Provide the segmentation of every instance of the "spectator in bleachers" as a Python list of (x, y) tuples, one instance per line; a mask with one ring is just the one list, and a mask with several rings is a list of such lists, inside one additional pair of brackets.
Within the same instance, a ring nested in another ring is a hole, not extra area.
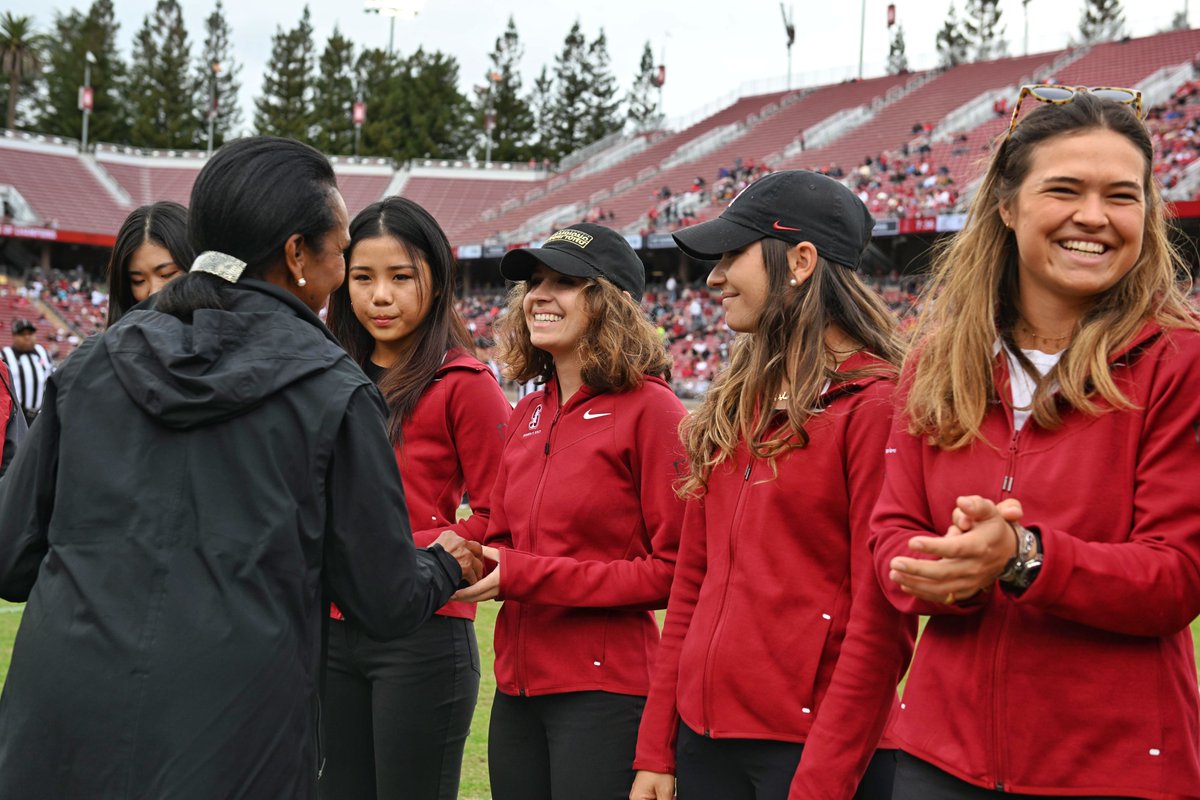
[(187, 273), (195, 256), (187, 235), (187, 211), (180, 203), (161, 201), (139, 207), (128, 215), (118, 232), (107, 270), (109, 302), (107, 323), (110, 327), (133, 306), (155, 293), (173, 279)]

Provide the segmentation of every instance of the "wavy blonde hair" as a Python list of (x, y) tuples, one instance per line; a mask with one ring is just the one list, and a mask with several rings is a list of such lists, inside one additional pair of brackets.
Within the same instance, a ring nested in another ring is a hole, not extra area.
[(1180, 281), (1188, 271), (1169, 239), (1161, 195), (1153, 175), (1153, 148), (1147, 131), (1127, 106), (1080, 93), (1068, 104), (1038, 106), (1025, 117), (1008, 139), (999, 143), (970, 209), (964, 230), (936, 248), (931, 278), (922, 295), (922, 310), (914, 334), (914, 361), (906, 406), (911, 434), (928, 436), (931, 442), (947, 450), (967, 446), (979, 437), (989, 404), (999, 399), (994, 379), (994, 346), (998, 340), (1011, 344), (1019, 296), (1016, 240), (1001, 218), (1000, 207), (1013, 201), (1029, 171), (1038, 146), (1056, 137), (1106, 129), (1125, 137), (1144, 159), (1145, 215), (1142, 250), (1130, 271), (1099, 297), (1080, 322), (1074, 337), (1054, 368), (1037, 385), (1032, 404), (1032, 419), (1048, 431), (1062, 424), (1055, 388), (1067, 405), (1092, 416), (1107, 411), (1133, 407), (1114, 381), (1109, 364), (1110, 357), (1129, 343), (1148, 319), (1169, 327), (1198, 328)]
[[(894, 317), (879, 296), (853, 270), (819, 258), (811, 276), (797, 287), (789, 286), (788, 244), (778, 239), (761, 239), (762, 255), (768, 279), (767, 299), (753, 332), (739, 335), (732, 348), (729, 363), (708, 391), (700, 407), (682, 421), (680, 431), (686, 447), (690, 471), (677, 490), (682, 499), (703, 496), (713, 469), (734, 454), (740, 442), (745, 441), (754, 457), (767, 460), (775, 470), (775, 459), (787, 450), (806, 447), (809, 440), (805, 426), (818, 407), (826, 383), (882, 373), (894, 375), (904, 354)], [(852, 372), (837, 372), (838, 356), (826, 345), (825, 334), (832, 324), (838, 325), (857, 346), (879, 357), (884, 363), (876, 367)], [(773, 419), (776, 395), (787, 390), (787, 425), (779, 426)]]
[[(580, 298), (588, 323), (578, 345), (581, 376), (585, 385), (600, 391), (626, 391), (640, 386), (647, 374), (670, 381), (670, 360), (662, 337), (645, 316), (637, 302), (607, 279), (591, 278), (581, 288)], [(519, 382), (533, 380), (545, 384), (554, 374), (554, 362), (550, 354), (533, 346), (523, 310), (523, 301), (528, 291), (528, 283), (520, 280), (510, 289), (506, 312), (496, 325), (497, 342), (506, 377)]]

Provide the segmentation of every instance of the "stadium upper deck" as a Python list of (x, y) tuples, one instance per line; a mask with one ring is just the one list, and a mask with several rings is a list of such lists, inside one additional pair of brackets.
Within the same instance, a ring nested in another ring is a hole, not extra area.
[[(681, 131), (641, 133), (613, 139), (557, 174), (530, 165), (410, 164), (398, 168), (381, 159), (335, 159), (339, 182), (351, 214), (389, 193), (400, 193), (422, 203), (443, 223), (463, 259), (495, 256), (512, 246), (539, 240), (552, 229), (596, 214), (643, 246), (670, 246), (669, 236), (640, 236), (647, 231), (647, 214), (665, 187), (680, 192), (699, 178), (712, 182), (720, 169), (742, 161), (778, 168), (843, 168), (848, 173), (867, 157), (891, 150), (924, 148), (929, 160), (945, 167), (954, 185), (966, 188), (975, 180), (978, 160), (1007, 119), (991, 109), (995, 98), (1013, 98), (1020, 83), (1039, 80), (1088, 85), (1141, 86), (1151, 103), (1161, 102), (1192, 78), (1192, 65), (1200, 59), (1200, 30), (1184, 30), (1072, 51), (1061, 51), (962, 65), (948, 70), (886, 77), (745, 97)], [(151, 152), (101, 145), (94, 154), (80, 155), (74, 141), (7, 131), (0, 135), (0, 195), (5, 201), (0, 237), (108, 246), (125, 215), (137, 205), (165, 198), (185, 203), (204, 158), (203, 153)], [(882, 219), (877, 233), (954, 229), (955, 221), (932, 218)], [(720, 208), (709, 204), (696, 215), (701, 220)]]

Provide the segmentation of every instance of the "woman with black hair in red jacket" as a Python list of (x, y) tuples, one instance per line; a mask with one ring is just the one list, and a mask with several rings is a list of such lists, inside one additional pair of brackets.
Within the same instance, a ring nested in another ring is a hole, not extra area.
[(666, 605), (677, 549), (683, 507), (672, 491), (683, 465), (676, 431), (684, 409), (669, 387), (669, 361), (662, 340), (637, 305), (644, 288), (644, 267), (622, 235), (598, 225), (582, 223), (553, 234), (541, 248), (510, 251), (501, 263), (502, 275), (517, 282), (497, 337), (511, 377), (521, 382), (535, 377), (546, 385), (523, 399), (513, 411), (501, 466), (492, 494), (493, 511), (483, 551), (498, 563), (478, 591), (464, 590), (455, 596), (469, 600), (503, 599), (495, 636), (497, 686), (489, 734), (489, 766), (493, 800), (624, 800), (631, 779), (636, 735), (660, 634), (652, 610)]
[[(346, 282), (330, 297), (329, 326), (347, 350), (379, 386), (391, 411), (387, 429), (395, 448), (415, 544), (424, 547), (448, 529), (471, 541), (481, 541), (489, 519), (491, 483), (497, 470), (510, 406), (491, 371), (472, 355), (472, 342), (454, 306), (456, 295), (455, 264), (450, 246), (438, 223), (419, 205), (402, 197), (390, 197), (365, 208), (351, 223)], [(331, 626), (325, 698), (327, 757), (320, 795), (327, 800), (391, 799), (450, 800), (457, 798), (463, 753), (478, 693), (480, 666), (474, 628), (475, 606), (451, 601), (413, 635), (387, 642), (375, 641), (335, 611)], [(465, 491), (469, 496), (472, 516), (457, 521), (457, 512)]]
[(854, 271), (870, 238), (874, 220), (846, 186), (814, 172), (786, 171), (765, 176), (739, 195), (719, 218), (676, 232), (681, 249), (699, 260), (719, 260), (707, 283), (720, 292), (726, 323), (739, 334), (727, 366), (683, 428), (690, 470), (680, 492), (688, 499), (683, 536), (652, 688), (641, 725), (631, 800), (702, 800), (773, 800), (827, 798), (889, 799), (895, 751), (879, 748), (882, 730), (896, 702), (895, 690), (911, 651), (913, 625), (892, 609), (878, 588), (867, 544), (869, 515), (877, 495), (901, 349), (888, 308)]

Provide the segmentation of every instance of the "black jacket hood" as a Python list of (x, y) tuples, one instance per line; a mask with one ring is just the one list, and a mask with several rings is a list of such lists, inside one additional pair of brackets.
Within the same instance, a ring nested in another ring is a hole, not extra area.
[(241, 415), (290, 384), (330, 368), (346, 355), (316, 315), (288, 292), (259, 280), (243, 280), (234, 285), (226, 308), (197, 310), (190, 325), (179, 318), (153, 310), (152, 302), (130, 312), (104, 334), (103, 340), (115, 373), (127, 394), (143, 411), (170, 427), (188, 430)]

